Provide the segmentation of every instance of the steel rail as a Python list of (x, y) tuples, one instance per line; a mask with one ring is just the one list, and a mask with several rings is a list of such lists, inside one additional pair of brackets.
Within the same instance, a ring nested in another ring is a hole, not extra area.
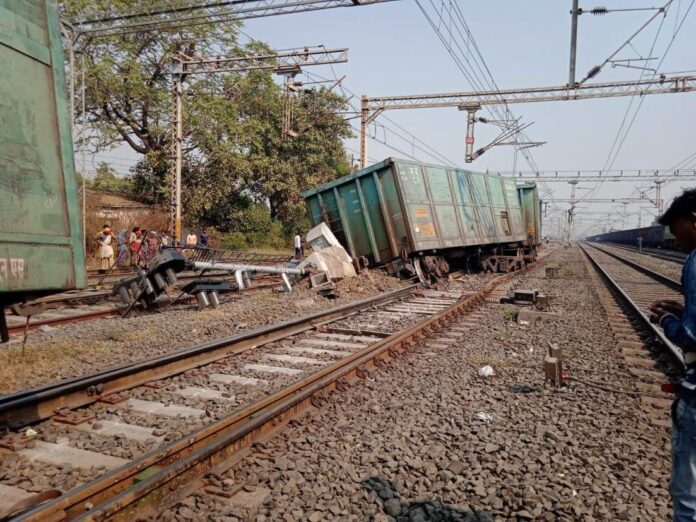
[[(256, 440), (278, 429), (282, 424), (306, 410), (326, 393), (341, 388), (347, 380), (363, 375), (370, 368), (379, 365), (379, 361), (398, 356), (412, 342), (467, 311), (484, 300), (497, 286), (533, 268), (538, 263), (533, 263), (521, 271), (505, 274), (494, 279), (481, 291), (458, 302), (446, 309), (359, 351), (254, 404), (219, 421), (111, 472), (17, 518), (16, 521), (38, 521), (53, 517), (86, 521), (107, 520), (123, 520), (130, 521), (159, 513), (178, 498), (204, 486), (202, 476), (212, 468), (219, 470), (229, 468), (246, 448)], [(137, 481), (138, 475), (147, 470), (149, 476)]]
[(0, 397), (0, 426), (15, 428), (27, 425), (51, 417), (59, 407), (73, 409), (97, 402), (109, 395), (121, 392), (155, 380), (163, 379), (235, 354), (315, 328), (319, 325), (389, 302), (404, 298), (413, 292), (420, 285), (411, 285), (405, 288), (271, 325), (146, 360), (121, 365), (91, 374), (61, 381)]
[(681, 283), (629, 259), (607, 250), (601, 248), (595, 244), (589, 243), (590, 246), (614, 258), (635, 269), (674, 290), (681, 292), (682, 288)]
[[(668, 352), (673, 358), (684, 369), (686, 366), (682, 351), (669, 340), (659, 326), (652, 323), (647, 315), (642, 311), (638, 305), (619, 284), (615, 281), (604, 267), (590, 254), (586, 248), (587, 244), (580, 242), (579, 247), (604, 280), (609, 288), (628, 306), (630, 310), (655, 337), (667, 348)], [(596, 249), (606, 254), (610, 254), (600, 249)]]
[[(89, 311), (84, 313), (37, 320), (29, 323), (28, 327), (24, 324), (9, 326), (8, 331), (10, 334), (21, 333), (26, 329), (33, 330), (45, 325), (52, 326), (87, 321), (119, 314), (123, 313), (128, 307), (124, 305), (105, 310)], [(59, 298), (61, 294), (57, 294), (47, 301), (41, 300), (35, 302), (50, 304), (63, 303), (69, 303), (75, 301), (90, 301), (96, 299), (100, 300), (112, 296), (111, 290), (106, 292), (78, 295), (70, 295)], [(282, 282), (278, 279), (274, 279), (272, 282), (260, 283), (236, 291), (230, 291), (235, 293), (245, 293), (263, 290), (276, 287)], [(196, 297), (190, 295), (178, 300), (179, 303), (183, 303), (195, 301)], [(253, 279), (256, 281), (266, 281), (272, 277), (262, 276)], [(186, 278), (196, 279), (195, 276), (183, 276), (180, 281)], [(222, 273), (218, 275), (212, 275), (209, 277), (221, 277)], [(160, 303), (165, 306), (170, 303), (165, 302)]]

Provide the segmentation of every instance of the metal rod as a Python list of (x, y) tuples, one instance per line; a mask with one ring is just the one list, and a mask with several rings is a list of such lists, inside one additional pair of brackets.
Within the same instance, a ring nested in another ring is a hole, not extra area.
[(194, 264), (194, 270), (208, 269), (223, 270), (234, 272), (238, 271), (242, 272), (246, 271), (255, 272), (275, 274), (281, 274), (302, 275), (306, 273), (304, 269), (267, 265), (253, 265), (230, 263), (221, 263), (197, 261)]

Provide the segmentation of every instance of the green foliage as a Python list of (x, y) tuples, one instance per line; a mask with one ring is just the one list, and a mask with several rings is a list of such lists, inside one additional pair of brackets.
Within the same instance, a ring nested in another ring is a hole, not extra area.
[(105, 162), (101, 162), (97, 167), (95, 177), (87, 181), (87, 186), (92, 189), (119, 194), (126, 196), (133, 196), (135, 193), (133, 180), (129, 178), (119, 177), (111, 167)]
[[(341, 140), (352, 133), (339, 112), (346, 109), (346, 100), (324, 88), (301, 91), (293, 99), (293, 128), (298, 137), (290, 138), (282, 133), (284, 94), (271, 71), (250, 72), (186, 76), (184, 82), (184, 167), (182, 173), (184, 213), (187, 221), (242, 234), (244, 243), (253, 244), (262, 241), (283, 243), (296, 229), (307, 225), (306, 211), (300, 192), (349, 172)], [(97, 132), (91, 134), (91, 148), (102, 151), (124, 142), (145, 157), (131, 170), (132, 191), (141, 198), (154, 202), (167, 202), (172, 144), (171, 140), (172, 88), (168, 68), (179, 52), (199, 56), (232, 56), (269, 51), (266, 46), (257, 42), (241, 45), (237, 40), (237, 25), (226, 23), (94, 39), (85, 49), (88, 124)], [(63, 9), (69, 17), (87, 8), (141, 6), (142, 2), (131, 0), (63, 0)], [(227, 235), (231, 243), (242, 243), (240, 235)], [(171, 0), (172, 4), (186, 4), (188, 0)]]
[(509, 321), (517, 321), (518, 313), (519, 315), (519, 310), (515, 308), (512, 308), (506, 307), (502, 310), (502, 314), (505, 319)]

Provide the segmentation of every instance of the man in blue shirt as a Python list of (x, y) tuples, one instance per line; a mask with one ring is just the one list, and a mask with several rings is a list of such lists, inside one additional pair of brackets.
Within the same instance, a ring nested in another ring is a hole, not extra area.
[(674, 506), (674, 522), (696, 521), (696, 189), (686, 191), (674, 200), (669, 208), (658, 220), (659, 224), (668, 226), (675, 238), (676, 245), (689, 255), (682, 269), (682, 290), (684, 297), (684, 304), (671, 300), (658, 301), (651, 306), (653, 322), (658, 322), (663, 329), (667, 338), (682, 349), (687, 366), (686, 376), (680, 384), (678, 398), (672, 407), (672, 459), (673, 463), (670, 488)]

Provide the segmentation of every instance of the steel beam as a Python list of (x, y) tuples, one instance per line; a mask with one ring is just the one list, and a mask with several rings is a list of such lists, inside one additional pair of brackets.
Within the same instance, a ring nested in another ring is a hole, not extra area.
[(691, 92), (696, 90), (696, 76), (670, 76), (651, 79), (585, 84), (574, 86), (563, 85), (557, 86), (451, 93), (393, 96), (389, 97), (367, 97), (367, 109), (371, 111), (379, 109), (390, 110), (448, 107), (456, 107), (473, 104), (488, 105), (530, 103), (553, 101), (564, 101), (625, 96)]
[(218, 57), (213, 59), (203, 58), (187, 60), (178, 60), (173, 64), (172, 74), (211, 74), (225, 72), (243, 72), (255, 70), (272, 70), (278, 72), (289, 70), (295, 70), (299, 67), (326, 64), (344, 63), (348, 61), (348, 48), (328, 49), (321, 47), (291, 50), (266, 54), (229, 57)]

